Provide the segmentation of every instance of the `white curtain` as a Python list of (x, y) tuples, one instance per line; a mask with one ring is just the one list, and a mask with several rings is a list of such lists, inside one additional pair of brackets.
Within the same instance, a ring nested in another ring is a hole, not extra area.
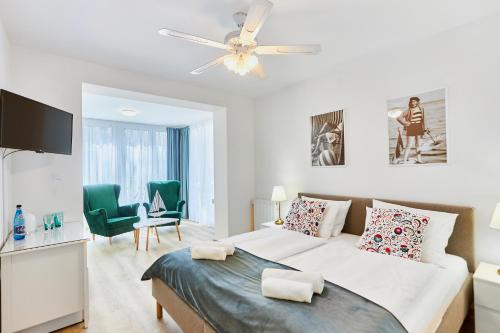
[(164, 180), (167, 176), (167, 136), (165, 127), (149, 125), (88, 119), (83, 119), (83, 185), (92, 184), (112, 183), (121, 185), (120, 204), (141, 203), (148, 201), (146, 183), (152, 180)]
[(189, 139), (189, 209), (190, 219), (209, 226), (214, 226), (214, 152), (213, 129), (213, 120), (209, 119), (190, 126)]

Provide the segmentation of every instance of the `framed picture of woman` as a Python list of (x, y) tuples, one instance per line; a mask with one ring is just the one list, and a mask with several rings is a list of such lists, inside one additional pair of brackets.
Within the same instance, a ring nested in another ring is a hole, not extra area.
[(344, 110), (339, 110), (323, 114), (311, 116), (311, 159), (313, 167), (322, 167), (341, 166), (345, 165), (344, 127)]
[(446, 164), (448, 161), (446, 103), (446, 88), (431, 91), (393, 99), (387, 101), (388, 135), (389, 133), (389, 160), (391, 165), (413, 165)]

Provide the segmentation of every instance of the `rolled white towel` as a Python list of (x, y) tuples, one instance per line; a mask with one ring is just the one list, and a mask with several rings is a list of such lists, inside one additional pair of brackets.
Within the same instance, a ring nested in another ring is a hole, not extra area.
[(195, 241), (197, 242), (193, 242), (193, 246), (212, 247), (223, 247), (225, 250), (227, 255), (233, 255), (235, 251), (235, 247), (232, 243), (225, 241)]
[(204, 259), (224, 261), (226, 258), (226, 252), (224, 248), (220, 247), (197, 246), (193, 246), (191, 249), (191, 255), (192, 259)]
[(269, 268), (265, 268), (262, 273), (262, 280), (270, 278), (278, 278), (283, 279), (300, 282), (308, 283), (312, 284), (314, 292), (318, 294), (321, 294), (324, 288), (324, 280), (323, 276), (319, 273), (313, 272), (304, 272), (292, 270), (282, 269)]
[(313, 295), (313, 288), (312, 284), (308, 283), (294, 281), (282, 279), (274, 278), (269, 278), (262, 280), (261, 287), (263, 296), (267, 297), (300, 302), (310, 303)]

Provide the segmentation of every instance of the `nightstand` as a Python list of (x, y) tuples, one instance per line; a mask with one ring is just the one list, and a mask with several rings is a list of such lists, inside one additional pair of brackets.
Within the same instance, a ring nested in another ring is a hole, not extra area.
[(484, 263), (480, 263), (480, 264), (473, 276), (474, 282), (475, 323), (476, 333), (483, 333), (498, 332), (500, 325), (500, 275), (496, 274), (500, 266)]
[(269, 221), (271, 222), (266, 222), (261, 224), (260, 227), (260, 229), (271, 228), (281, 228), (284, 226), (282, 225), (278, 225), (274, 223), (276, 222), (272, 221)]

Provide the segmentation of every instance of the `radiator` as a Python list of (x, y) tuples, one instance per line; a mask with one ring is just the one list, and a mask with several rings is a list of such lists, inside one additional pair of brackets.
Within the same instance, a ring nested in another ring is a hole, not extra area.
[[(268, 199), (254, 199), (252, 202), (252, 209), (251, 213), (252, 217), (252, 230), (260, 229), (260, 224), (262, 223), (276, 220), (278, 216), (278, 208), (277, 203), (273, 202)], [(291, 201), (285, 201), (281, 203), (281, 218), (284, 220), (289, 209)]]
[(278, 212), (276, 203), (270, 200), (266, 199), (253, 199), (253, 208), (254, 224), (256, 229), (259, 229), (260, 224), (265, 222), (274, 221), (277, 217)]

